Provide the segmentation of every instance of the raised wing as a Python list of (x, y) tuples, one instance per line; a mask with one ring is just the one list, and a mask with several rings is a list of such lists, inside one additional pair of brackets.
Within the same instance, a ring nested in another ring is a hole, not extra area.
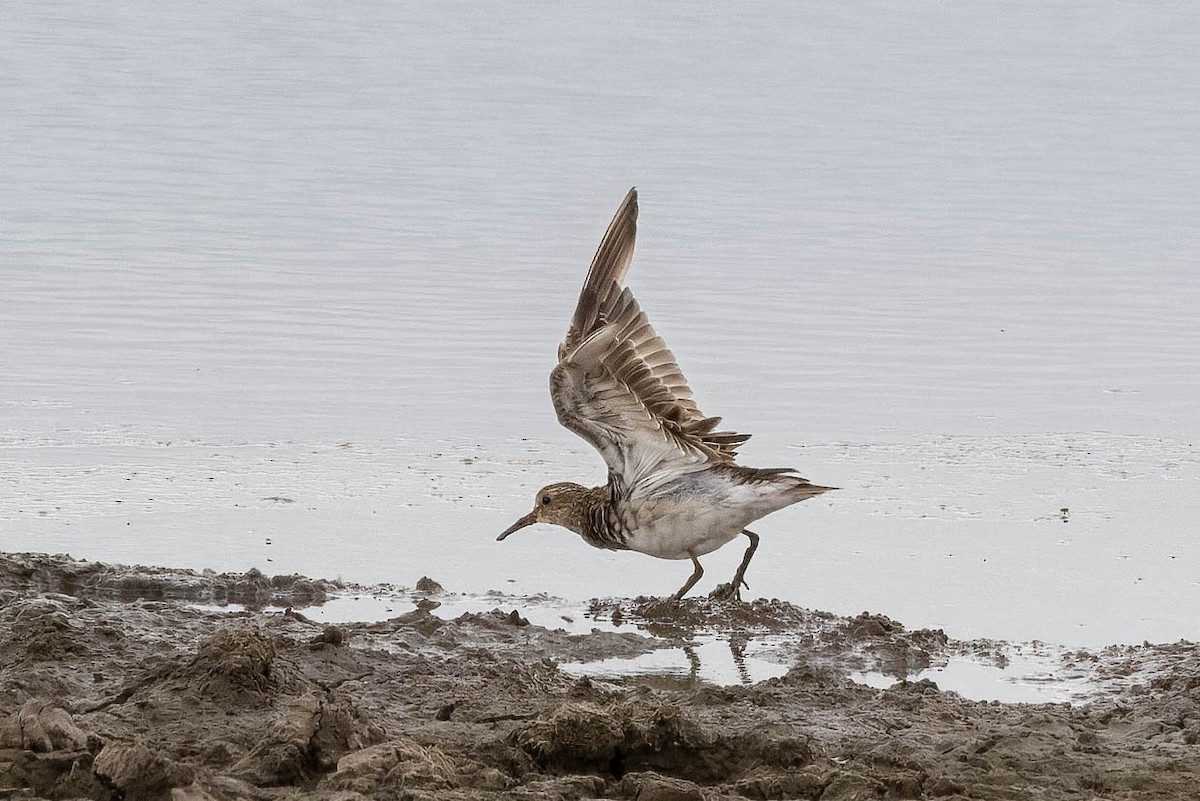
[(694, 402), (691, 389), (662, 338), (658, 336), (624, 282), (632, 256), (636, 232), (637, 192), (630, 191), (610, 224), (592, 262), (573, 319), (559, 351), (559, 364), (551, 374), (551, 393), (560, 422), (598, 448), (613, 475), (631, 497), (650, 495), (662, 484), (682, 474), (701, 469), (711, 462), (734, 463), (737, 446), (749, 438), (748, 434), (714, 431), (721, 418), (704, 416)]

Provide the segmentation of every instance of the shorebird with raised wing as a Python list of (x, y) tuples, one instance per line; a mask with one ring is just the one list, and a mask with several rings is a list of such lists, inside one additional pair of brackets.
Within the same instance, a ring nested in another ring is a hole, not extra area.
[(679, 601), (704, 574), (699, 559), (743, 534), (751, 541), (731, 582), (714, 590), (715, 597), (739, 598), (746, 571), (760, 538), (745, 527), (762, 516), (833, 489), (812, 484), (791, 468), (751, 468), (735, 464), (736, 450), (751, 435), (716, 430), (721, 418), (702, 414), (671, 351), (656, 333), (624, 281), (633, 255), (638, 209), (636, 189), (631, 189), (608, 227), (590, 267), (565, 339), (558, 348), (559, 362), (550, 375), (551, 396), (560, 423), (598, 449), (608, 467), (608, 483), (591, 488), (568, 482), (547, 485), (537, 493), (533, 510), (498, 536), (499, 541), (534, 523), (553, 523), (577, 533), (589, 544), (603, 549), (632, 550), (664, 559), (691, 560), (695, 571), (672, 598)]

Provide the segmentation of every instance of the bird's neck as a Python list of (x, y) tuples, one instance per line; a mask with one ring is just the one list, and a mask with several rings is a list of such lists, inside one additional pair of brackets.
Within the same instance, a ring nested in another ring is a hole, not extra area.
[(627, 549), (628, 533), (622, 523), (617, 501), (619, 497), (618, 491), (612, 483), (588, 489), (579, 522), (579, 528), (573, 529), (589, 544), (597, 548), (612, 549)]
[(570, 530), (586, 539), (593, 537), (598, 526), (602, 526), (611, 494), (608, 485), (584, 488), (579, 498), (579, 502), (573, 508), (574, 513), (564, 526)]

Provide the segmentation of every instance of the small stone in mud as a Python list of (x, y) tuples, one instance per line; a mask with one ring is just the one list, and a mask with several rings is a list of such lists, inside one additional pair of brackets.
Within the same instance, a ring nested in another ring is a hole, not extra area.
[(346, 636), (345, 630), (338, 626), (334, 625), (327, 625), (320, 634), (311, 639), (309, 644), (312, 649), (316, 650), (326, 646), (339, 647), (345, 642)]
[(451, 702), (441, 706), (438, 710), (434, 718), (439, 721), (449, 721), (457, 706), (457, 702)]
[(507, 617), (507, 621), (512, 625), (517, 626), (526, 626), (530, 625), (529, 620), (521, 616), (517, 610), (513, 609)]
[(427, 576), (423, 576), (417, 582), (415, 586), (415, 591), (419, 593), (430, 594), (441, 594), (445, 592), (444, 588), (441, 584)]

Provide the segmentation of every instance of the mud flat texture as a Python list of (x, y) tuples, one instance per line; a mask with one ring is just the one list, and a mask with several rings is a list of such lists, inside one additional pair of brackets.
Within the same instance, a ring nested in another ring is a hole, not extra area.
[[(593, 614), (641, 620), (638, 630), (569, 634), (532, 625), (511, 607), (447, 620), (436, 616), (436, 585), (415, 610), (385, 622), (331, 626), (314, 623), (297, 610), (338, 587), (298, 577), (235, 576), (107, 565), (33, 554), (0, 556), (0, 798), (99, 799), (635, 799), (642, 801), (721, 799), (1200, 799), (1200, 651), (1194, 643), (1110, 648), (1073, 656), (1110, 679), (1105, 692), (1083, 704), (1008, 705), (971, 701), (926, 682), (901, 682), (880, 691), (847, 678), (864, 663), (917, 665), (954, 646), (941, 632), (911, 631), (879, 614), (846, 619), (774, 602), (720, 604), (700, 598), (674, 606), (650, 599), (596, 603)], [(559, 664), (640, 655), (662, 646), (661, 633), (707, 625), (791, 633), (788, 674), (750, 685), (717, 688), (698, 681), (571, 676)], [(224, 612), (195, 605), (239, 598), (264, 611)]]

